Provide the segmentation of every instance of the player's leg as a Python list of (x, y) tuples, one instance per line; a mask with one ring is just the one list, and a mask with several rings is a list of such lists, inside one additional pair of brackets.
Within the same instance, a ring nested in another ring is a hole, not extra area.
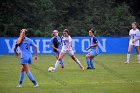
[(95, 69), (94, 62), (92, 59), (90, 61), (91, 69)]
[(26, 61), (27, 59), (27, 64), (24, 65), (24, 69), (29, 79), (33, 82), (35, 88), (36, 87), (38, 86), (38, 84), (35, 79), (31, 72), (30, 73), (30, 69), (29, 65), (32, 64), (32, 56), (28, 57), (27, 57)]
[[(62, 59), (59, 64), (61, 64), (61, 69), (64, 70), (64, 63), (63, 59)], [(57, 58), (56, 59), (58, 60), (59, 55), (55, 57)]]
[(76, 59), (76, 55), (75, 57), (73, 50), (70, 50), (68, 53), (75, 62), (79, 65), (82, 70), (84, 70), (84, 68), (80, 61), (79, 61), (77, 57)]
[[(64, 63), (63, 58), (60, 62), (61, 66), (61, 69), (64, 70)], [(57, 51), (56, 58), (57, 60), (58, 58), (60, 53), (58, 52)]]
[(63, 58), (60, 63), (61, 65), (61, 69), (64, 70), (64, 63)]
[(24, 78), (24, 74), (25, 70), (23, 65), (27, 63), (27, 61), (25, 61), (22, 57), (20, 60), (20, 64), (22, 65), (21, 70), (19, 81), (19, 83), (17, 87), (22, 87), (22, 83)]
[(54, 69), (55, 67), (55, 71), (62, 60), (65, 55), (65, 52), (63, 50), (59, 55), (59, 56), (55, 64), (55, 65)]
[(60, 62), (61, 66), (61, 70), (64, 70), (64, 63), (63, 58)]
[(86, 57), (87, 69), (91, 69), (91, 65), (93, 65), (91, 61), (92, 61), (92, 55), (90, 53), (86, 55)]
[(97, 56), (97, 52), (95, 51), (91, 51), (90, 54), (89, 59), (90, 57), (90, 61), (91, 69), (95, 69), (94, 64), (93, 58), (96, 56)]
[(25, 64), (24, 67), (26, 73), (28, 77), (33, 83), (36, 88), (38, 85), (38, 84), (35, 79), (31, 72), (30, 73), (30, 68), (28, 64)]
[(140, 57), (139, 50), (139, 46), (135, 46), (136, 51), (138, 59), (138, 63), (140, 63)]
[(130, 57), (131, 52), (133, 45), (129, 45), (128, 50), (127, 57), (127, 61), (124, 63), (129, 63)]
[(19, 81), (19, 83), (17, 87), (22, 87), (22, 83), (24, 79), (24, 69), (22, 65), (21, 69)]
[(95, 69), (93, 58), (90, 58), (90, 63), (91, 69)]
[(80, 61), (77, 59), (75, 55), (71, 55), (71, 58), (79, 65), (82, 70), (84, 70), (84, 68)]

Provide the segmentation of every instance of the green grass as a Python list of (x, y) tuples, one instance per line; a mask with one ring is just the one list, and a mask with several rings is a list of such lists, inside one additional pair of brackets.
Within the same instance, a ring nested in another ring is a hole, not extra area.
[[(35, 63), (33, 59), (33, 63), (30, 67), (31, 71), (36, 79), (40, 86), (38, 88), (34, 88), (33, 85), (26, 76), (23, 83), (23, 87), (21, 88), (16, 88), (17, 83), (18, 84), (20, 68), (19, 61), (20, 60), (13, 55), (8, 55), (6, 56), (0, 56), (0, 93), (140, 93), (140, 64), (137, 63), (137, 56), (132, 54), (131, 59), (131, 64), (124, 64), (125, 59), (127, 55), (98, 55), (95, 59), (95, 65), (96, 69), (94, 70), (88, 70), (82, 71), (78, 66), (69, 56), (65, 56), (64, 60), (65, 62), (65, 70), (63, 71), (60, 70), (60, 65), (56, 73), (50, 73), (47, 71), (49, 67), (54, 65), (56, 58), (52, 55), (39, 55), (39, 61)], [(85, 55), (76, 55), (85, 67), (86, 67), (85, 59)]]

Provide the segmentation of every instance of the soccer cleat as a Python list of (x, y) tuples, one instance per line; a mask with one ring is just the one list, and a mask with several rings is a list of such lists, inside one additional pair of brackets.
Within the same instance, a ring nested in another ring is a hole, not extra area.
[(93, 66), (91, 69), (95, 69)]
[(84, 70), (84, 67), (83, 66), (79, 67), (83, 70)]
[(17, 88), (21, 88), (22, 86), (23, 85), (19, 84), (18, 83)]
[(37, 82), (36, 86), (35, 84), (34, 87), (38, 87), (39, 86)]
[(61, 69), (63, 72), (64, 68), (64, 67), (62, 67)]
[(87, 70), (91, 69), (91, 67), (87, 67)]
[(127, 61), (123, 63), (128, 64), (131, 62)]

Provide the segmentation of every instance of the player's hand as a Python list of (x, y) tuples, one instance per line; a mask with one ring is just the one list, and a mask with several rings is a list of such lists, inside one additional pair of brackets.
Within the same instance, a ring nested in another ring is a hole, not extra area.
[(58, 49), (57, 49), (56, 48), (57, 52), (61, 51)]
[(133, 40), (132, 39), (132, 43), (135, 43), (137, 41)]
[(38, 61), (38, 56), (35, 56), (35, 61)]

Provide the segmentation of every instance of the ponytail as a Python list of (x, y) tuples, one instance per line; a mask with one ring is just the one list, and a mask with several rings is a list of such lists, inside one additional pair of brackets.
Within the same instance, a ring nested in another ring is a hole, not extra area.
[(54, 37), (54, 33), (53, 34), (52, 32), (51, 37)]

